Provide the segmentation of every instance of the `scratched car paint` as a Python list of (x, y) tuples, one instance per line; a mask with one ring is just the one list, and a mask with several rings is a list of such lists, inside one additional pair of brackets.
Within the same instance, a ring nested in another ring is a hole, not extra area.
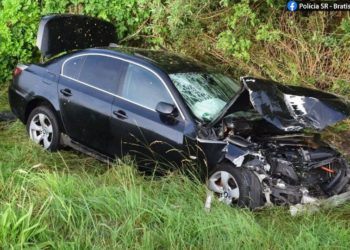
[(115, 46), (114, 27), (109, 23), (86, 16), (56, 15), (43, 18), (39, 27), (38, 46), (47, 62), (40, 64), (18, 65), (14, 72), (13, 82), (9, 88), (9, 98), (12, 111), (26, 126), (31, 139), (51, 151), (57, 150), (61, 145), (69, 146), (103, 160), (130, 154), (135, 157), (139, 165), (153, 167), (156, 161), (163, 168), (173, 169), (181, 166), (189, 160), (207, 173), (208, 188), (226, 203), (253, 209), (268, 204), (294, 204), (311, 202), (345, 192), (349, 184), (349, 171), (348, 164), (337, 150), (320, 139), (321, 130), (347, 118), (350, 114), (350, 105), (344, 98), (320, 91), (301, 87), (283, 85), (272, 81), (250, 77), (232, 78), (211, 67), (194, 60), (167, 52)]

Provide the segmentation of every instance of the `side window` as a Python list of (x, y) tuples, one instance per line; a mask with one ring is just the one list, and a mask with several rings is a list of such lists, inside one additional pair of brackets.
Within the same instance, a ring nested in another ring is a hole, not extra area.
[(123, 66), (127, 64), (122, 61), (115, 58), (111, 57), (96, 55), (88, 55), (86, 58), (79, 77), (78, 79), (83, 82), (91, 85), (98, 88), (109, 92), (116, 93), (118, 85), (118, 81), (123, 69)]
[(80, 56), (76, 57), (67, 61), (66, 62), (64, 65), (62, 74), (66, 76), (70, 77), (74, 79), (78, 79), (79, 74), (82, 66), (86, 57), (87, 56)]
[(170, 95), (161, 81), (151, 72), (137, 65), (129, 64), (125, 78), (124, 83), (121, 94), (126, 99), (154, 110), (157, 104), (162, 101), (169, 103), (174, 103)]

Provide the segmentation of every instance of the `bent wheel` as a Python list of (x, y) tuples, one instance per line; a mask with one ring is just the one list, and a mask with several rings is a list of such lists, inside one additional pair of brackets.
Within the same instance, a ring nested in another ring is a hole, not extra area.
[(263, 205), (263, 201), (262, 188), (261, 184), (257, 176), (253, 172), (243, 168), (238, 168), (230, 164), (224, 163), (226, 164), (220, 164), (212, 173), (209, 178), (208, 183), (208, 188), (212, 191), (219, 195), (220, 200), (230, 205), (232, 204), (236, 204), (241, 207), (246, 207), (252, 209), (256, 208)]
[(41, 145), (45, 149), (51, 151), (56, 151), (59, 147), (59, 137), (60, 133), (58, 124), (57, 119), (53, 112), (49, 108), (44, 106), (41, 106), (36, 108), (31, 112), (27, 121), (26, 128), (27, 126), (27, 131), (32, 141), (33, 141), (37, 144)]

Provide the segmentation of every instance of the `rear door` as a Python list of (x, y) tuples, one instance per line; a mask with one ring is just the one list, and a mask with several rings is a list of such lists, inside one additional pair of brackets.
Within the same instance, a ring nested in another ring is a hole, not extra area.
[(58, 87), (62, 119), (67, 133), (72, 139), (82, 144), (105, 154), (108, 153), (108, 142), (110, 139), (110, 125), (111, 109), (114, 96), (113, 95), (116, 91), (120, 82), (126, 63), (108, 55), (92, 54), (75, 56), (69, 59), (64, 63)]
[(114, 141), (112, 147), (116, 155), (121, 155), (130, 154), (136, 156), (139, 162), (146, 163), (165, 163), (165, 166), (178, 166), (183, 158), (184, 130), (185, 122), (181, 114), (172, 122), (164, 120), (156, 111), (156, 105), (160, 102), (167, 102), (175, 105), (175, 101), (166, 87), (165, 83), (155, 74), (146, 68), (141, 66), (130, 63), (128, 67), (124, 78), (124, 82), (118, 94), (114, 99), (112, 110), (113, 114), (111, 122), (111, 129)]

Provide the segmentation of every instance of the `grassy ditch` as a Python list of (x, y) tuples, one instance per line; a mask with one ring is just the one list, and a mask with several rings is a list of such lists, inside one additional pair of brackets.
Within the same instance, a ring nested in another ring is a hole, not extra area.
[[(29, 141), (23, 125), (19, 122), (0, 124), (0, 246), (4, 249), (32, 248), (37, 249), (166, 249), (230, 249), (234, 248), (261, 249), (348, 249), (350, 245), (349, 221), (350, 217), (350, 205), (295, 217), (290, 216), (287, 207), (272, 208), (254, 212), (242, 209), (228, 207), (215, 201), (210, 212), (206, 212), (203, 207), (206, 194), (205, 185), (194, 181), (178, 173), (173, 173), (158, 179), (142, 175), (136, 171), (131, 162), (121, 161), (109, 166), (84, 155), (71, 151), (62, 151), (55, 153), (48, 153)], [(0, 96), (0, 111), (8, 109), (7, 103), (6, 90), (2, 90)]]

